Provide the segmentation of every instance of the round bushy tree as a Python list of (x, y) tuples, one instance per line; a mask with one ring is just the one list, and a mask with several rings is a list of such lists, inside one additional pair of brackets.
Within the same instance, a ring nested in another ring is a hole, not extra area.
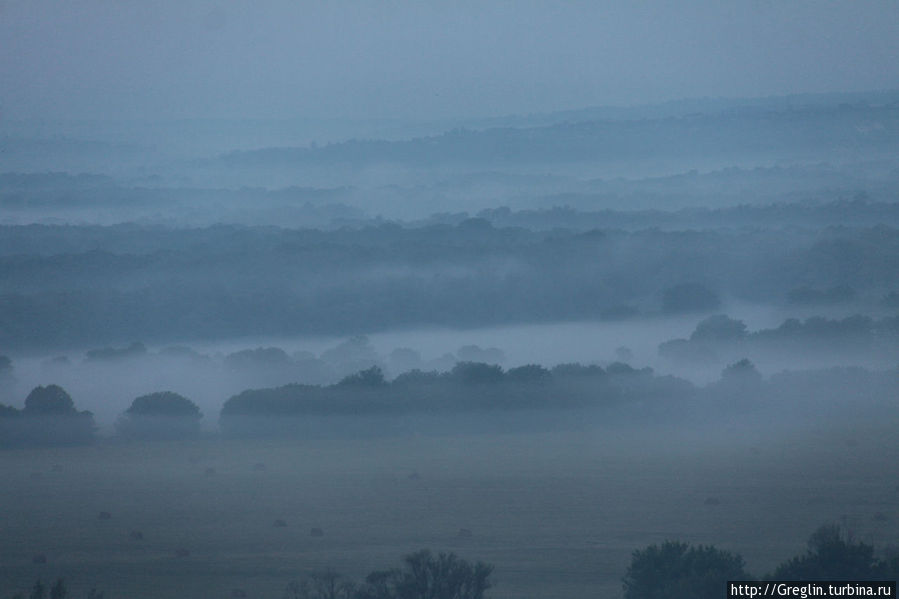
[(134, 399), (126, 413), (131, 415), (150, 416), (166, 416), (200, 418), (201, 414), (199, 408), (195, 403), (183, 396), (174, 392), (164, 391), (141, 396)]
[(34, 388), (26, 398), (24, 408), (21, 412), (22, 418), (16, 422), (16, 431), (17, 443), (27, 445), (73, 445), (93, 442), (95, 429), (92, 412), (86, 411), (78, 411), (70, 395), (60, 386), (52, 384)]
[(166, 391), (141, 396), (134, 399), (131, 405), (115, 424), (119, 433), (126, 437), (141, 438), (185, 438), (199, 435), (201, 414), (199, 407), (192, 401), (177, 393)]
[(72, 415), (77, 413), (71, 396), (61, 387), (54, 384), (44, 386), (39, 386), (33, 389), (26, 398), (24, 410), (25, 414), (32, 415)]

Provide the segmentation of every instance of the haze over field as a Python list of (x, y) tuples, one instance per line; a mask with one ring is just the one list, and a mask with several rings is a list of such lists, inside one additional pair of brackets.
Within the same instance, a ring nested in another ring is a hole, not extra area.
[[(0, 4), (0, 468), (9, 475), (0, 494), (0, 599), (41, 595), (34, 582), (63, 584), (74, 599), (220, 597), (410, 599), (414, 569), (440, 566), (468, 582), (466, 599), (648, 597), (652, 588), (720, 598), (723, 580), (748, 577), (894, 579), (898, 576), (899, 493), (893, 481), (899, 413), (899, 5), (893, 2), (286, 2), (5, 1)], [(644, 576), (641, 563), (667, 552), (667, 576)], [(682, 567), (698, 550), (710, 570), (698, 574)], [(824, 564), (824, 550), (845, 556)]]

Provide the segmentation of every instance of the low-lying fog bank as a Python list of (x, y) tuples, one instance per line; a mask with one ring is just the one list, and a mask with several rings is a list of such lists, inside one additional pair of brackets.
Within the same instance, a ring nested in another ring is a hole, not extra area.
[(277, 387), (293, 383), (328, 386), (353, 373), (376, 366), (390, 379), (412, 370), (447, 372), (458, 362), (481, 362), (511, 368), (535, 363), (550, 368), (567, 362), (605, 366), (618, 361), (639, 369), (648, 367), (660, 375), (673, 375), (703, 386), (717, 380), (725, 367), (747, 357), (766, 378), (782, 371), (856, 366), (877, 370), (893, 370), (899, 362), (899, 327), (894, 317), (872, 318), (856, 316), (783, 320), (784, 308), (745, 305), (731, 305), (730, 316), (718, 315), (516, 326), (466, 330), (432, 329), (399, 331), (342, 339), (321, 337), (239, 340), (219, 344), (199, 343), (192, 346), (147, 347), (138, 343), (122, 347), (97, 348), (63, 355), (13, 356), (4, 371), (0, 402), (19, 407), (29, 391), (38, 385), (57, 384), (65, 388), (82, 408), (93, 412), (99, 425), (108, 429), (135, 397), (159, 391), (174, 391), (192, 399), (207, 416), (203, 426), (211, 430), (225, 399), (246, 389)]

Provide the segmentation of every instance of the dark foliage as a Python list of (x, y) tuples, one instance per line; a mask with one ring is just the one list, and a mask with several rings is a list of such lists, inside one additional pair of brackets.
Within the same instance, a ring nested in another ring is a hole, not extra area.
[(355, 585), (351, 582), (344, 579), (337, 573), (332, 570), (326, 570), (310, 573), (299, 580), (289, 583), (283, 595), (283, 599), (355, 599)]
[(39, 386), (33, 389), (26, 398), (25, 402), (24, 413), (28, 415), (72, 415), (77, 414), (73, 401), (69, 394), (60, 386), (51, 384), (46, 386)]
[(57, 445), (74, 445), (90, 443), (94, 440), (95, 428), (92, 412), (86, 411), (78, 411), (68, 393), (59, 385), (38, 386), (28, 394), (23, 410), (0, 405), (0, 446)]
[(753, 363), (749, 360), (744, 358), (733, 364), (728, 365), (722, 372), (720, 384), (728, 386), (738, 386), (743, 390), (757, 390), (761, 385), (763, 381), (762, 375), (758, 371)]
[[(425, 325), (473, 326), (490, 324), (604, 318), (626, 305), (644, 313), (713, 310), (722, 295), (750, 301), (783, 302), (797, 282), (812, 289), (852, 288), (861, 297), (890, 293), (887, 283), (899, 268), (899, 231), (889, 227), (828, 230), (815, 235), (770, 229), (750, 232), (603, 231), (599, 234), (494, 227), (483, 222), (406, 227), (379, 225), (328, 231), (223, 226), (181, 230), (134, 226), (96, 227), (4, 227), (0, 255), (0, 343), (4, 348), (55, 347), (67, 344), (113, 344), (135, 339), (161, 343), (176, 338), (228, 338), (240, 335), (351, 334), (356, 331)], [(92, 349), (88, 359), (108, 359), (139, 355), (141, 347)], [(269, 361), (269, 356), (234, 356), (235, 366), (247, 359)], [(493, 363), (495, 358), (479, 354), (461, 358)], [(147, 281), (135, 289), (134, 280)], [(373, 362), (353, 366), (361, 370)]]
[(801, 580), (805, 581), (824, 580), (894, 580), (898, 573), (894, 564), (876, 557), (873, 546), (854, 541), (850, 536), (843, 534), (838, 525), (824, 525), (811, 535), (808, 542), (808, 551), (803, 555), (794, 557), (779, 566), (769, 577), (774, 580)]
[(345, 377), (337, 383), (337, 387), (352, 387), (376, 389), (387, 385), (383, 372), (379, 367), (375, 366)]
[(166, 416), (196, 418), (201, 416), (198, 406), (193, 402), (177, 393), (169, 392), (157, 392), (135, 398), (126, 413), (131, 415), (142, 416)]
[(690, 337), (691, 341), (715, 342), (739, 340), (747, 335), (746, 325), (742, 321), (730, 318), (725, 315), (713, 315), (699, 322)]
[(151, 439), (156, 438), (162, 439), (187, 438), (199, 435), (201, 414), (198, 406), (190, 400), (176, 393), (170, 392), (157, 392), (135, 398), (129, 408), (116, 422), (117, 432), (125, 437)]
[(506, 373), (506, 379), (510, 381), (527, 384), (532, 384), (547, 383), (551, 381), (553, 377), (549, 370), (539, 365), (533, 364), (523, 366), (509, 369)]
[(489, 579), (494, 567), (481, 562), (471, 563), (458, 557), (452, 553), (440, 553), (435, 555), (426, 549), (406, 556), (403, 569), (371, 572), (367, 577), (365, 583), (355, 595), (356, 599), (482, 599), (485, 593), (491, 586)]
[(608, 410), (607, 417), (613, 417), (613, 410), (643, 401), (644, 415), (651, 415), (666, 402), (675, 403), (693, 393), (694, 387), (686, 381), (672, 377), (656, 377), (650, 369), (637, 370), (619, 362), (604, 370), (597, 366), (567, 365), (548, 370), (538, 365), (528, 365), (504, 371), (500, 366), (462, 361), (447, 373), (409, 371), (388, 382), (379, 368), (373, 367), (347, 377), (337, 384), (324, 386), (294, 384), (272, 389), (247, 390), (228, 399), (222, 408), (220, 422), (224, 432), (238, 434), (271, 434), (277, 431), (287, 434), (307, 434), (316, 428), (321, 433), (326, 427), (320, 420), (315, 426), (303, 418), (348, 415), (393, 416), (397, 415), (477, 413), (487, 411), (538, 410), (576, 408), (602, 408)]
[(667, 541), (661, 545), (652, 545), (642, 550), (635, 551), (623, 580), (625, 599), (718, 599), (724, 595), (727, 580), (746, 580), (750, 579), (744, 568), (743, 560), (740, 556), (708, 546), (692, 546), (681, 542)]
[(810, 317), (803, 321), (793, 318), (787, 319), (777, 328), (746, 332), (746, 325), (741, 321), (721, 315), (712, 316), (699, 322), (689, 339), (675, 339), (659, 344), (659, 355), (679, 360), (710, 361), (720, 354), (737, 351), (742, 352), (789, 352), (805, 354), (819, 354), (832, 351), (837, 348), (881, 356), (899, 356), (899, 317), (886, 317), (877, 319), (858, 314), (841, 319), (830, 319), (823, 317)]
[(503, 370), (500, 366), (491, 364), (472, 362), (458, 362), (450, 372), (448, 376), (454, 382), (471, 385), (474, 384), (484, 384), (497, 383), (502, 381), (504, 375)]

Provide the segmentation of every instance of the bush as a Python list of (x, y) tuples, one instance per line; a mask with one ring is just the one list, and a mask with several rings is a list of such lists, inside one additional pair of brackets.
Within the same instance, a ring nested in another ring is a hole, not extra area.
[(384, 387), (387, 385), (383, 372), (377, 365), (344, 377), (337, 385), (341, 387), (377, 388)]
[(46, 445), (73, 445), (89, 443), (94, 439), (95, 428), (92, 413), (88, 411), (79, 411), (75, 408), (73, 400), (65, 390), (57, 385), (35, 387), (26, 398), (24, 409), (20, 411), (7, 406), (0, 406), (0, 445), (7, 446)]
[(502, 381), (504, 377), (503, 369), (499, 366), (478, 362), (458, 362), (450, 372), (449, 379), (464, 384), (483, 384), (496, 383)]
[(25, 401), (24, 413), (28, 415), (72, 415), (77, 414), (72, 398), (63, 388), (57, 385), (52, 384), (47, 386), (39, 386), (35, 388), (30, 392)]
[(126, 413), (131, 415), (146, 416), (166, 416), (195, 418), (199, 419), (201, 415), (199, 408), (194, 402), (176, 393), (165, 391), (141, 396), (134, 399)]
[(435, 556), (427, 549), (405, 556), (403, 569), (371, 572), (367, 577), (364, 585), (356, 594), (356, 599), (417, 599), (421, 598), (438, 599), (482, 599), (486, 591), (491, 585), (488, 579), (493, 570), (492, 566), (480, 562), (472, 563), (459, 558), (453, 553), (441, 553)]
[(771, 579), (812, 580), (893, 580), (895, 573), (888, 563), (875, 557), (873, 546), (853, 541), (851, 537), (843, 534), (837, 525), (825, 525), (816, 530), (809, 538), (807, 551), (804, 555), (794, 557), (780, 565), (770, 577)]
[(166, 439), (187, 438), (199, 435), (201, 414), (197, 404), (174, 392), (158, 392), (135, 398), (128, 409), (119, 419), (116, 424), (117, 431), (125, 437), (149, 439)]
[(762, 382), (762, 376), (758, 371), (753, 363), (748, 358), (744, 358), (736, 362), (729, 365), (722, 371), (721, 378), (722, 381), (733, 381), (745, 384), (748, 383), (757, 384)]
[(690, 341), (723, 342), (727, 342), (741, 339), (747, 337), (747, 326), (740, 320), (732, 319), (725, 315), (720, 314), (708, 317), (698, 323), (690, 337)]
[(283, 595), (284, 599), (352, 599), (354, 595), (355, 585), (345, 580), (338, 574), (332, 570), (311, 573), (300, 580), (289, 583)]
[(718, 599), (724, 595), (727, 580), (746, 580), (750, 578), (745, 571), (742, 557), (708, 546), (691, 546), (681, 542), (667, 541), (660, 546), (654, 545), (634, 552), (631, 563), (623, 579), (624, 599)]

